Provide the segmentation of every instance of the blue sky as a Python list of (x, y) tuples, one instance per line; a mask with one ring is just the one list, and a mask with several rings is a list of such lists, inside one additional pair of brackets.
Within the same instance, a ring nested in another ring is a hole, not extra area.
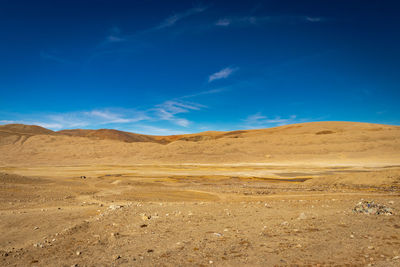
[(295, 123), (315, 121), (357, 121), (400, 125), (400, 33), (399, 4), (395, 1), (342, 0), (213, 1), (154, 1), (148, 0), (126, 1), (119, 0), (109, 1), (40, 1), (0, 0), (0, 124), (17, 123), (36, 124), (55, 130), (74, 128), (111, 128), (141, 133), (161, 135), (198, 132), (209, 130), (229, 130), (263, 128)]

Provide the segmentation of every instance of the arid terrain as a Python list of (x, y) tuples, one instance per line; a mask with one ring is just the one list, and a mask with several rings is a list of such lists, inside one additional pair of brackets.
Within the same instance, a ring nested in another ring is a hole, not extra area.
[[(36, 126), (18, 125), (0, 125), (0, 266), (344, 266), (400, 266), (400, 126), (344, 122), (321, 122), (291, 125), (267, 129), (226, 132), (207, 132), (196, 134), (173, 136), (150, 136), (111, 130), (68, 130), (56, 132)], [(365, 210), (356, 209), (360, 204), (367, 205)]]

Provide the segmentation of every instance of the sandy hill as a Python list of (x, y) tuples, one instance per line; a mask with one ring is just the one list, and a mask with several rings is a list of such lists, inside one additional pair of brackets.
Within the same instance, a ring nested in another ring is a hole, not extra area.
[(14, 124), (8, 124), (6, 125), (0, 125), (0, 145), (18, 143), (16, 142), (22, 143), (26, 141), (29, 137), (36, 135), (51, 135), (55, 133), (51, 130), (38, 126), (34, 125)]
[(5, 125), (0, 125), (0, 132), (4, 132), (14, 134), (23, 134), (32, 135), (47, 134), (51, 134), (55, 133), (51, 130), (38, 126), (34, 125), (14, 124), (9, 124)]
[(89, 130), (77, 129), (70, 130), (64, 130), (56, 132), (59, 134), (79, 137), (83, 137), (99, 139), (106, 140), (113, 140), (131, 143), (134, 142), (147, 142), (164, 143), (162, 139), (158, 139), (148, 135), (137, 134), (128, 132), (121, 131), (110, 129)]
[(55, 133), (49, 130), (37, 126), (7, 125), (0, 127), (7, 136), (0, 135), (0, 165), (16, 165), (30, 162), (34, 164), (88, 164), (185, 163), (261, 163), (279, 164), (285, 162), (312, 163), (321, 162), (334, 164), (366, 162), (372, 164), (400, 164), (400, 126), (347, 122), (314, 122), (310, 123), (296, 124), (266, 129), (225, 132), (206, 132), (195, 134), (167, 136), (150, 136), (112, 130), (66, 130)]
[(191, 141), (195, 142), (199, 141), (210, 140), (221, 138), (225, 136), (234, 135), (245, 132), (247, 131), (222, 132), (214, 131), (210, 131), (198, 133), (178, 135), (162, 136), (145, 135), (127, 132), (111, 129), (88, 130), (80, 129), (73, 129), (69, 130), (62, 130), (57, 132), (57, 134), (98, 139), (107, 140), (113, 140), (125, 142), (129, 143), (138, 142), (150, 142), (164, 144), (180, 140), (183, 141)]

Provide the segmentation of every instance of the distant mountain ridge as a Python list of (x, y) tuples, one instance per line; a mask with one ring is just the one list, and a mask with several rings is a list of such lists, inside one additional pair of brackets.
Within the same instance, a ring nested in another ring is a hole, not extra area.
[(167, 143), (154, 137), (147, 135), (139, 134), (128, 132), (111, 129), (85, 130), (87, 129), (72, 129), (70, 130), (63, 130), (56, 132), (58, 134), (81, 137), (87, 137), (89, 138), (115, 140), (129, 143), (136, 142), (148, 142), (163, 143)]
[(71, 165), (78, 164), (173, 164), (196, 163), (213, 164), (228, 163), (240, 164), (244, 163), (281, 164), (285, 162), (296, 162), (296, 164), (310, 164), (324, 162), (324, 164), (367, 164), (400, 165), (400, 126), (365, 123), (347, 122), (311, 122), (281, 126), (272, 128), (252, 130), (242, 130), (226, 132), (217, 132), (211, 131), (192, 134), (164, 136), (144, 135), (109, 129), (91, 130), (64, 130), (56, 132), (38, 126), (18, 125), (0, 125), (0, 166), (34, 164), (48, 165), (59, 164)]
[(160, 136), (140, 134), (129, 132), (112, 129), (99, 129), (95, 130), (89, 129), (69, 129), (57, 131), (53, 131), (37, 125), (13, 124), (7, 124), (5, 125), (0, 125), (0, 136), (13, 135), (22, 135), (27, 137), (37, 135), (65, 135), (75, 137), (83, 137), (101, 140), (114, 140), (128, 143), (139, 142), (147, 142), (163, 144), (167, 144), (171, 142), (179, 140), (196, 142), (198, 141), (215, 139), (220, 138), (226, 135), (231, 135), (237, 133), (242, 133), (247, 131), (219, 132), (213, 131), (191, 134)]
[(0, 125), (0, 131), (3, 132), (16, 133), (32, 135), (47, 134), (54, 134), (55, 132), (53, 131), (40, 126), (35, 125), (15, 124), (7, 124), (5, 125)]

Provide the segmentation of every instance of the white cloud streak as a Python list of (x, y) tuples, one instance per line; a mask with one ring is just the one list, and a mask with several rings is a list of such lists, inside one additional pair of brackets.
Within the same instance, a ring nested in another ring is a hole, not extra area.
[(231, 20), (226, 18), (222, 19), (219, 19), (215, 24), (215, 25), (220, 26), (229, 26), (231, 24)]
[(180, 21), (191, 16), (204, 12), (208, 7), (195, 7), (186, 10), (186, 11), (172, 15), (168, 17), (162, 21), (157, 25), (137, 32), (136, 33), (123, 35), (121, 34), (122, 30), (118, 27), (114, 27), (110, 29), (110, 34), (106, 36), (106, 39), (97, 47), (103, 47), (110, 44), (120, 43), (128, 41), (131, 41), (141, 35), (158, 31), (171, 27), (178, 23)]
[(320, 22), (324, 19), (323, 18), (319, 17), (307, 17), (309, 16), (305, 17), (305, 20), (311, 22)]
[(200, 13), (206, 10), (208, 8), (204, 7), (196, 7), (187, 10), (181, 13), (177, 13), (167, 18), (163, 21), (157, 26), (151, 29), (153, 29), (158, 30), (170, 27), (174, 25), (179, 21), (190, 16)]
[(213, 89), (204, 91), (197, 93), (192, 94), (183, 96), (178, 99), (181, 99), (192, 98), (205, 95), (215, 94), (223, 92), (227, 90), (226, 88), (215, 88), (217, 89)]
[(300, 16), (244, 16), (241, 17), (222, 18), (216, 21), (215, 25), (219, 27), (237, 26), (258, 25), (262, 25), (268, 23), (292, 23), (311, 22), (313, 23), (325, 21), (326, 19), (322, 17)]
[(138, 133), (153, 135), (176, 135), (185, 134), (189, 133), (187, 131), (183, 131), (170, 129), (159, 127), (148, 125), (136, 125), (136, 127), (134, 128), (129, 128), (124, 130), (128, 131)]
[(227, 67), (223, 69), (210, 75), (208, 81), (210, 82), (221, 79), (225, 79), (229, 77), (231, 75), (236, 71), (240, 68), (238, 68)]
[(276, 118), (267, 118), (269, 117), (262, 115), (260, 112), (249, 116), (245, 119), (244, 120), (245, 124), (244, 127), (249, 128), (261, 128), (275, 126), (280, 126), (299, 122), (296, 115), (293, 115), (288, 118), (274, 117)]
[(51, 61), (63, 64), (71, 64), (72, 62), (68, 60), (62, 58), (53, 54), (42, 51), (40, 53), (40, 57), (45, 60)]
[(180, 100), (170, 100), (156, 106), (153, 110), (155, 112), (155, 116), (162, 120), (170, 121), (175, 124), (183, 127), (187, 127), (190, 125), (190, 121), (186, 119), (177, 117), (176, 114), (187, 113), (194, 110), (197, 111), (201, 109), (206, 107), (206, 106), (196, 103), (189, 102), (185, 102)]
[[(195, 111), (199, 111), (207, 107), (201, 104), (187, 101), (187, 99), (196, 97), (202, 95), (219, 93), (225, 90), (222, 89), (213, 89), (169, 100), (145, 110), (109, 108), (103, 109), (97, 109), (86, 111), (81, 111), (61, 113), (45, 114), (18, 115), (23, 120), (0, 120), (0, 124), (8, 124), (15, 123), (37, 125), (54, 130), (77, 128), (95, 128), (113, 125), (118, 125), (116, 127), (131, 128), (140, 122), (142, 123), (169, 122), (176, 126), (187, 128), (193, 123), (186, 118), (182, 117), (183, 114), (187, 114)], [(162, 128), (159, 132), (168, 133), (167, 129)], [(158, 132), (154, 129), (154, 133)]]

